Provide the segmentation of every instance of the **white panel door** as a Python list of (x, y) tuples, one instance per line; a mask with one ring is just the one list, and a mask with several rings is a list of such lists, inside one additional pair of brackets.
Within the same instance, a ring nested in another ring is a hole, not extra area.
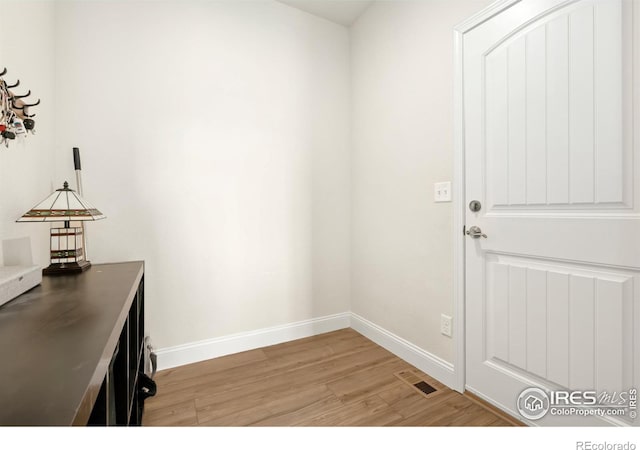
[[(622, 0), (524, 0), (512, 3), (463, 36), (465, 203), (480, 200), (482, 207), (477, 213), (466, 208), (465, 227), (479, 226), (486, 237), (465, 237), (466, 388), (518, 417), (517, 400), (523, 389), (534, 386), (549, 390), (588, 390), (619, 392), (640, 386), (640, 133), (637, 129), (640, 112), (638, 65), (640, 52), (632, 44), (640, 3)], [(547, 415), (534, 423), (548, 425), (638, 424), (628, 416), (619, 419)]]

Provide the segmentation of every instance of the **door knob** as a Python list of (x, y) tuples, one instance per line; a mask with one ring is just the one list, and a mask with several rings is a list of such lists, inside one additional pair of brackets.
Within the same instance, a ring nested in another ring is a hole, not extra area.
[(487, 235), (483, 233), (481, 229), (477, 226), (471, 226), (466, 232), (466, 234), (475, 239), (479, 239), (480, 237), (485, 238), (487, 238)]

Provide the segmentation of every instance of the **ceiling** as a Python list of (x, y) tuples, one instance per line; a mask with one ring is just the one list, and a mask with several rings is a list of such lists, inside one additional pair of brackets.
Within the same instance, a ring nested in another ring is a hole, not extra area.
[(370, 0), (278, 0), (279, 2), (324, 18), (347, 27), (354, 23), (370, 5), (374, 1)]

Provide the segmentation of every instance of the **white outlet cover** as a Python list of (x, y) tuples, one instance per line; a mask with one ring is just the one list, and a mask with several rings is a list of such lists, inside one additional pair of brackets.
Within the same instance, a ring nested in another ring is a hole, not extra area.
[(452, 317), (444, 314), (441, 314), (441, 334), (450, 337), (452, 336)]
[(452, 197), (451, 196), (451, 181), (445, 182), (439, 182), (434, 184), (434, 202), (450, 202)]

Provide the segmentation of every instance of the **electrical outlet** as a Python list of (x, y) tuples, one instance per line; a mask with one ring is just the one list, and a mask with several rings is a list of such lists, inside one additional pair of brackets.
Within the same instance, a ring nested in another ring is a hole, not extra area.
[(451, 202), (451, 181), (445, 182), (434, 183), (434, 202)]
[(441, 314), (441, 334), (450, 337), (452, 336), (452, 319), (449, 315)]

